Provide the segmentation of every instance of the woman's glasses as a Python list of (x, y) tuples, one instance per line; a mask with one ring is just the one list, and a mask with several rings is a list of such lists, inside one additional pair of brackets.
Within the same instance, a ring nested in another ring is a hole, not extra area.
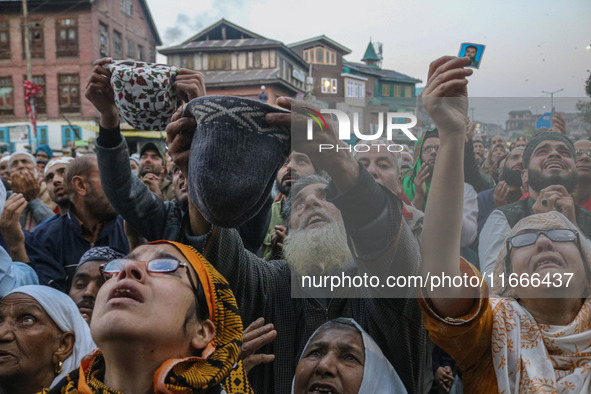
[[(159, 273), (166, 274), (176, 272), (180, 267), (184, 267), (188, 269), (187, 265), (175, 259), (167, 258), (157, 258), (147, 261), (139, 261), (146, 263), (146, 270), (150, 273)], [(116, 259), (100, 266), (99, 268), (102, 275), (107, 280), (119, 274), (124, 269), (125, 265), (135, 260), (127, 259)], [(194, 293), (197, 294), (197, 288), (194, 283), (192, 276), (188, 270), (187, 274)]]
[(507, 238), (507, 244), (514, 248), (519, 248), (532, 245), (536, 242), (540, 235), (543, 234), (553, 242), (572, 242), (578, 239), (578, 233), (576, 230), (568, 229), (553, 229), (549, 230), (544, 230), (532, 232), (528, 232), (515, 235), (511, 237)]

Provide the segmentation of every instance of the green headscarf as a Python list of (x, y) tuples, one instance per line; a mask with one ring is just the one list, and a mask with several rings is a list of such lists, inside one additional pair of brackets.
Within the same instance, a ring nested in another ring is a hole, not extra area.
[[(435, 128), (424, 133), (422, 137), (416, 142), (414, 150), (414, 166), (408, 170), (403, 176), (402, 184), (403, 183), (404, 192), (411, 202), (414, 198), (416, 191), (414, 181), (416, 176), (422, 165), (421, 156), (423, 145), (426, 139), (435, 137), (439, 139), (438, 130)], [(427, 198), (430, 188), (430, 181), (426, 181), (426, 196)], [(423, 207), (417, 207), (424, 210), (424, 206), (426, 203), (426, 197)]]

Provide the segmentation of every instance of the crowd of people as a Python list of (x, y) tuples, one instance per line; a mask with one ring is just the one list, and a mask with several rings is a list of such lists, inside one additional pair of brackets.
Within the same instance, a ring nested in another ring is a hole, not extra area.
[[(253, 100), (207, 95), (202, 73), (181, 68), (173, 84), (183, 102), (166, 127), (166, 153), (150, 141), (131, 156), (120, 128), (120, 112), (111, 83), (110, 59), (97, 60), (84, 92), (98, 112), (100, 129), (93, 153), (55, 157), (49, 146), (40, 146), (33, 152), (17, 151), (0, 158), (0, 393), (359, 393), (400, 393), (591, 392), (591, 140), (571, 141), (560, 118), (551, 128), (511, 142), (498, 135), (485, 142), (467, 119), (470, 57), (443, 57), (432, 62), (421, 100), (437, 127), (420, 135), (415, 146), (393, 153), (386, 138), (375, 140), (365, 149), (318, 151), (319, 144), (342, 145), (329, 118), (326, 132), (306, 134), (308, 103), (282, 97), (273, 106)], [(384, 278), (465, 278), (460, 284), (444, 286), (305, 286), (304, 277), (365, 276)]]

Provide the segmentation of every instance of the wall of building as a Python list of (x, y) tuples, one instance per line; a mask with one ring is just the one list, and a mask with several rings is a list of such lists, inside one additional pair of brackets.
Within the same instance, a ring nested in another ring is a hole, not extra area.
[[(56, 118), (60, 117), (58, 91), (58, 74), (79, 74), (80, 88), (79, 92), (81, 109), (78, 114), (84, 116), (94, 116), (94, 108), (82, 98), (82, 88), (92, 69), (89, 61), (92, 57), (92, 46), (84, 43), (92, 42), (91, 25), (91, 16), (90, 11), (82, 12), (78, 11), (74, 13), (59, 14), (59, 18), (71, 17), (76, 19), (78, 24), (78, 39), (79, 57), (56, 57), (56, 18), (54, 13), (35, 13), (30, 16), (30, 20), (41, 20), (43, 25), (44, 59), (31, 59), (33, 76), (45, 75), (45, 96), (47, 112), (38, 114), (39, 119)], [(22, 87), (27, 68), (23, 53), (21, 29), (21, 15), (9, 15), (10, 26), (11, 60), (0, 62), (0, 77), (12, 76), (14, 104), (14, 115), (5, 120), (23, 120), (27, 117), (24, 102), (24, 91)]]
[[(224, 95), (242, 97), (258, 100), (258, 96), (261, 91), (260, 85), (252, 86), (228, 87), (223, 88), (211, 87), (207, 87), (207, 91), (208, 95)], [(265, 85), (268, 98), (267, 104), (274, 104), (278, 97), (285, 96), (292, 97), (293, 94), (280, 87), (269, 84), (270, 85)]]
[[(100, 41), (98, 40), (99, 34), (99, 22), (101, 22), (109, 27), (109, 56), (113, 56), (113, 30), (116, 30), (122, 34), (123, 42), (123, 59), (132, 59), (151, 62), (155, 62), (156, 58), (155, 46), (157, 45), (148, 21), (138, 0), (128, 0), (131, 4), (132, 8), (131, 17), (122, 11), (122, 2), (110, 0), (96, 0), (93, 6), (92, 21), (92, 31), (95, 38), (93, 42), (93, 51), (95, 58), (99, 58), (99, 53)], [(128, 39), (132, 40), (135, 45), (135, 56), (128, 56)], [(144, 55), (141, 59), (138, 55), (138, 45), (142, 45), (144, 49)]]
[[(92, 71), (92, 62), (106, 54), (101, 52), (99, 22), (108, 27), (108, 56), (113, 56), (113, 29), (118, 30), (122, 34), (123, 58), (128, 58), (128, 39), (133, 40), (135, 59), (139, 59), (138, 45), (143, 47), (143, 61), (154, 61), (156, 41), (138, 0), (128, 0), (131, 7), (131, 17), (122, 12), (122, 1), (96, 0), (93, 4), (69, 10), (55, 9), (39, 9), (29, 13), (29, 21), (41, 21), (43, 28), (43, 58), (32, 58), (32, 77), (45, 76), (44, 95), (46, 110), (38, 112), (37, 127), (48, 130), (49, 145), (55, 149), (61, 149), (63, 141), (62, 129), (67, 125), (62, 116), (62, 112), (72, 121), (82, 120), (91, 122), (97, 118), (97, 112), (91, 103), (83, 97), (86, 82)], [(26, 74), (26, 61), (23, 56), (22, 25), (22, 15), (18, 13), (8, 14), (0, 14), (0, 21), (8, 20), (10, 28), (10, 59), (0, 60), (0, 78), (10, 76), (12, 80), (14, 111), (13, 115), (3, 115), (0, 126), (9, 135), (14, 126), (29, 121), (26, 111), (23, 84)], [(75, 19), (77, 24), (78, 52), (74, 55), (65, 57), (56, 55), (56, 21), (65, 18)], [(62, 111), (60, 107), (60, 97), (59, 78), (60, 74), (78, 75), (78, 83), (73, 85), (70, 94), (76, 90), (80, 106), (74, 110)], [(82, 129), (82, 139), (95, 136), (94, 132)], [(36, 145), (33, 135), (31, 143)]]

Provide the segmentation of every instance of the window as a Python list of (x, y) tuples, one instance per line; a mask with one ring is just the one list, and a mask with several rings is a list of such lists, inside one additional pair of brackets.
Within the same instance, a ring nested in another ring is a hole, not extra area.
[(288, 78), (288, 63), (283, 59), (281, 60), (282, 68), (281, 66), (282, 74), (282, 78), (285, 80), (289, 79)]
[(10, 36), (9, 21), (0, 21), (0, 59), (11, 59), (10, 46)]
[(193, 55), (189, 55), (187, 56), (181, 56), (181, 67), (184, 68), (194, 69), (193, 60)]
[(333, 51), (325, 48), (321, 46), (316, 46), (318, 47), (311, 48), (304, 51), (304, 58), (308, 63), (325, 64), (336, 65), (336, 53)]
[(128, 16), (131, 17), (133, 16), (133, 4), (132, 0), (121, 0), (121, 12), (122, 12)]
[(62, 146), (66, 147), (67, 146), (69, 142), (82, 139), (81, 138), (81, 131), (80, 127), (76, 126), (63, 126), (61, 127), (62, 131)]
[(412, 91), (412, 87), (408, 86), (407, 87), (406, 85), (405, 90), (404, 96), (407, 97), (413, 97)]
[(10, 115), (14, 114), (13, 90), (12, 77), (0, 77), (0, 115)]
[[(29, 30), (29, 44), (30, 48), (31, 58), (36, 59), (44, 59), (44, 49), (43, 26), (42, 21), (38, 20), (36, 21), (30, 21), (28, 26)], [(24, 28), (22, 29), (23, 33), (22, 37), (23, 39), (23, 48), (24, 48)], [(23, 60), (26, 56), (24, 49), (23, 51)]]
[(141, 61), (144, 61), (145, 59), (144, 47), (143, 46), (138, 44), (138, 48), (137, 46), (138, 51), (137, 55), (137, 59)]
[(320, 48), (320, 47), (316, 49), (316, 52), (315, 63), (324, 63), (324, 52), (323, 48)]
[(402, 90), (400, 85), (395, 85), (394, 88), (394, 97), (401, 97), (401, 94)]
[(123, 44), (122, 37), (121, 33), (115, 30), (113, 30), (113, 56), (115, 60), (120, 59), (123, 57)]
[(210, 54), (208, 58), (208, 70), (231, 70), (231, 58), (230, 54)]
[(107, 25), (103, 24), (104, 23), (99, 22), (99, 26), (100, 48), (100, 55), (105, 57), (109, 56), (109, 44), (108, 29)]
[[(46, 104), (46, 84), (44, 75), (33, 75), (32, 82), (42, 88), (42, 91), (38, 92), (35, 98), (36, 112), (38, 114), (43, 114), (47, 113)], [(27, 79), (26, 75), (23, 75), (23, 82)]]
[(337, 81), (336, 79), (322, 78), (321, 81), (322, 89), (321, 87), (321, 92), (323, 93), (336, 94), (337, 92)]
[(385, 97), (389, 97), (390, 95), (390, 85), (384, 84), (382, 86), (382, 96)]
[(9, 127), (0, 127), (0, 142), (2, 142), (6, 144), (7, 145), (1, 146), (0, 147), (0, 151), (3, 152), (10, 151), (14, 152), (15, 151), (13, 143), (10, 143), (10, 131)]
[(79, 112), (80, 110), (79, 78), (79, 74), (58, 74), (58, 80), (59, 102), (60, 112)]
[(127, 39), (127, 57), (130, 58), (135, 58), (135, 43), (133, 40), (129, 39)]
[(358, 98), (362, 98), (365, 97), (364, 86), (365, 86), (364, 82), (358, 81), (347, 80), (346, 85), (347, 89), (346, 93), (346, 97)]
[(256, 51), (258, 52), (248, 52), (248, 68), (261, 68), (261, 52)]
[(48, 126), (37, 126), (37, 145), (48, 145)]
[(56, 51), (57, 57), (78, 56), (78, 27), (76, 18), (63, 18), (56, 20)]

